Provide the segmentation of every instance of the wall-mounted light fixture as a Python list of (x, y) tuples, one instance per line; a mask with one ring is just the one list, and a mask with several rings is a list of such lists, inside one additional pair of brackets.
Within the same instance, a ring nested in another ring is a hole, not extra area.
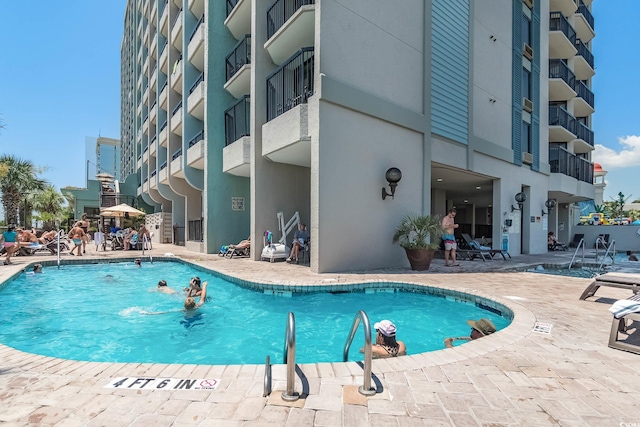
[(518, 210), (522, 211), (523, 205), (527, 198), (527, 196), (524, 192), (520, 192), (515, 195), (515, 199), (518, 205), (518, 209), (512, 205), (511, 210), (511, 212)]
[(388, 195), (394, 198), (395, 191), (397, 184), (401, 179), (402, 175), (401, 171), (397, 168), (393, 167), (386, 171), (385, 177), (388, 182), (391, 193), (387, 193), (386, 189), (383, 186), (382, 191), (382, 198), (384, 201)]
[(547, 215), (549, 214), (551, 210), (553, 210), (556, 206), (556, 201), (552, 199), (549, 199), (545, 201), (545, 206), (546, 206), (548, 211), (546, 213), (543, 209), (542, 212), (542, 216)]

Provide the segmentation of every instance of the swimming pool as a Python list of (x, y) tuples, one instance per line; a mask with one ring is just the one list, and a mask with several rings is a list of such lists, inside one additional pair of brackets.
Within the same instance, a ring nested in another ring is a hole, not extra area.
[[(259, 291), (238, 286), (221, 278), (214, 272), (203, 271), (181, 262), (155, 262), (138, 267), (131, 263), (120, 263), (49, 267), (41, 274), (25, 273), (7, 284), (0, 292), (0, 340), (4, 344), (22, 351), (61, 358), (86, 361), (214, 364), (262, 364), (267, 354), (276, 363), (282, 362), (287, 312), (295, 312), (297, 337), (296, 361), (302, 363), (342, 361), (342, 351), (357, 310), (366, 310), (372, 324), (384, 318), (392, 320), (398, 326), (398, 338), (406, 343), (409, 355), (442, 349), (444, 337), (470, 335), (466, 319), (490, 318), (499, 330), (507, 326), (512, 315), (507, 308), (466, 294), (471, 302), (459, 302), (465, 295), (438, 290), (440, 297), (415, 291), (419, 286), (393, 283), (372, 284), (376, 291), (334, 292), (313, 292)], [(194, 274), (209, 282), (208, 294), (213, 298), (193, 314), (181, 311), (184, 296), (182, 290)], [(360, 330), (351, 348), (350, 360), (363, 360), (358, 351), (364, 340)], [(162, 278), (178, 293), (169, 295), (155, 291), (157, 282)]]

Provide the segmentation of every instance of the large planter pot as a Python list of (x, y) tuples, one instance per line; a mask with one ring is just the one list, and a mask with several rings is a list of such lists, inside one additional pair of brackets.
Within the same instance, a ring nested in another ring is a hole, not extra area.
[(435, 249), (405, 249), (406, 254), (411, 266), (411, 270), (423, 271), (428, 270), (435, 253)]

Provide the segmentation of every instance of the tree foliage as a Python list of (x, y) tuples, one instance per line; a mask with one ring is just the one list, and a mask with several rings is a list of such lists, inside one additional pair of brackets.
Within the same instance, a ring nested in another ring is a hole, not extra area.
[(36, 219), (43, 221), (43, 228), (48, 229), (57, 228), (57, 224), (64, 219), (64, 205), (65, 199), (61, 193), (52, 185), (48, 185), (41, 193), (34, 195), (33, 200), (33, 209), (37, 212)]
[(5, 212), (5, 219), (7, 224), (18, 224), (18, 210), (24, 201), (22, 208), (28, 212), (29, 200), (30, 193), (35, 193), (43, 191), (46, 187), (47, 183), (37, 175), (43, 172), (43, 169), (36, 166), (30, 161), (21, 159), (10, 155), (2, 155), (0, 158), (0, 189), (3, 207)]

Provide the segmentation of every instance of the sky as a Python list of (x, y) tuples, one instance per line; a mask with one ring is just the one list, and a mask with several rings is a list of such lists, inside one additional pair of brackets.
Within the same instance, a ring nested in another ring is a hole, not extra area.
[[(0, 153), (18, 156), (46, 169), (41, 176), (59, 188), (66, 186), (85, 187), (85, 136), (120, 138), (120, 49), (126, 0), (67, 0), (59, 2), (40, 0), (25, 2), (0, 0), (0, 38), (3, 42), (0, 57), (0, 116), (5, 127), (0, 133)], [(595, 111), (592, 127), (595, 133), (595, 150), (592, 161), (600, 163), (607, 172), (604, 200), (613, 200), (620, 191), (631, 200), (640, 199), (640, 107), (639, 50), (640, 30), (640, 0), (592, 0), (596, 35), (592, 46), (596, 67), (592, 90), (595, 94)]]

